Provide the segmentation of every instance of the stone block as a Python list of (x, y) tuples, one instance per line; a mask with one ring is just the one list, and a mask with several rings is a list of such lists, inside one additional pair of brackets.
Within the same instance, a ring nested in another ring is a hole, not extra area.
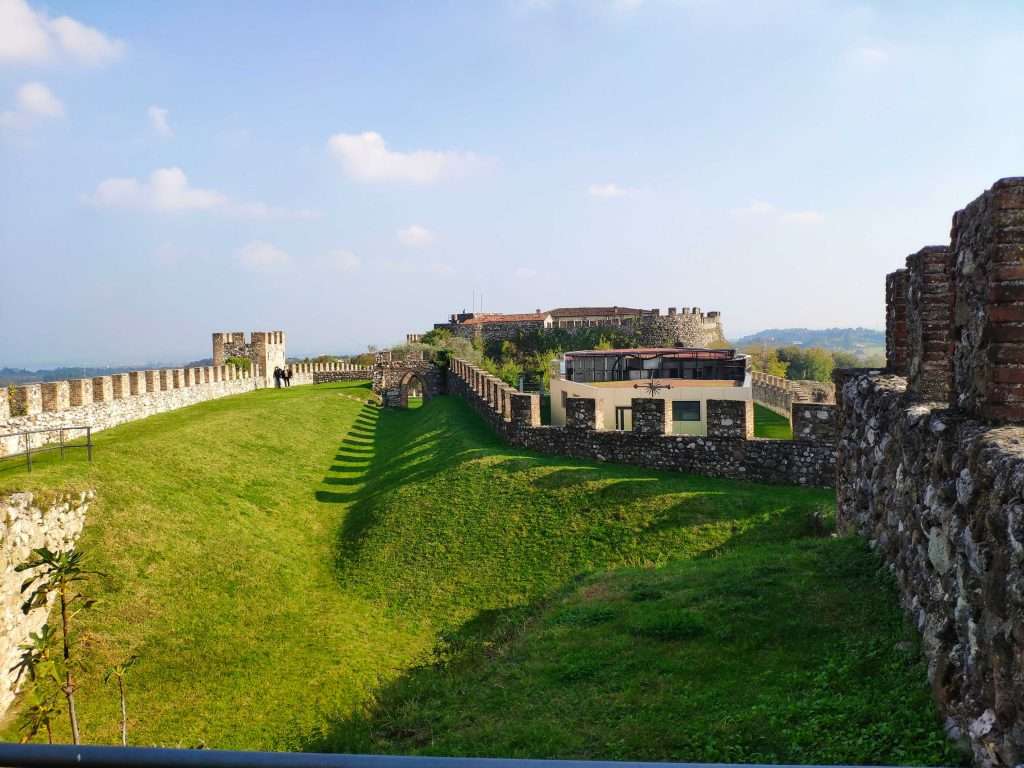
[(568, 397), (565, 405), (566, 417), (565, 427), (571, 429), (587, 429), (592, 430), (603, 429), (603, 414), (598, 400), (594, 398)]
[(58, 382), (49, 382), (41, 384), (41, 396), (42, 410), (45, 412), (52, 412), (63, 411), (70, 407), (70, 401), (69, 386), (67, 381), (62, 381)]
[(160, 370), (145, 370), (143, 374), (144, 391), (150, 393), (158, 392), (161, 390), (160, 379)]
[(15, 387), (13, 397), (10, 404), (11, 416), (19, 416), (37, 415), (43, 411), (42, 400), (42, 390), (40, 384), (30, 384)]
[(516, 392), (511, 395), (511, 422), (518, 427), (531, 427), (540, 426), (540, 395)]
[(111, 387), (112, 399), (116, 400), (125, 399), (134, 394), (130, 373), (111, 374)]
[(113, 381), (112, 376), (101, 376), (92, 378), (92, 391), (93, 401), (97, 403), (110, 403), (113, 399)]
[(836, 405), (811, 403), (794, 403), (792, 407), (792, 424), (794, 439), (803, 440), (834, 442), (838, 439), (839, 425), (839, 410)]
[(68, 381), (69, 393), (69, 402), (72, 407), (86, 405), (90, 405), (94, 402), (93, 385), (93, 380), (89, 378), (73, 379)]
[(670, 434), (672, 430), (671, 423), (671, 409), (666, 407), (666, 401), (661, 398), (631, 398), (633, 431), (638, 434), (657, 435)]
[(907, 362), (908, 392), (919, 399), (949, 405), (953, 389), (953, 309), (955, 298), (952, 252), (946, 246), (928, 246), (907, 257)]
[(173, 373), (172, 369), (162, 369), (158, 371), (159, 391), (168, 391), (174, 389)]
[(901, 269), (886, 275), (886, 362), (888, 370), (897, 375), (907, 375), (907, 283), (908, 273), (906, 269)]
[(6, 387), (0, 387), (0, 420), (7, 420), (10, 416), (9, 389)]
[(707, 436), (746, 439), (753, 437), (754, 432), (753, 405), (752, 401), (738, 400), (707, 400), (706, 405), (706, 420)]
[(953, 337), (956, 341), (953, 357), (955, 407), (963, 413), (999, 422), (1018, 422), (1024, 420), (1017, 405), (1022, 399), (1018, 384), (1024, 370), (1024, 230), (1019, 203), (1024, 197), (1024, 179), (1011, 178), (998, 180), (991, 188), (953, 216), (952, 243), (955, 302)]

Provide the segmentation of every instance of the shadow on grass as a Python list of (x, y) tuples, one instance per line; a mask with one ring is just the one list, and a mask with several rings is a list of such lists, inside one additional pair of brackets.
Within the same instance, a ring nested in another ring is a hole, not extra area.
[(924, 685), (925, 667), (901, 619), (890, 583), (880, 583), (876, 561), (859, 540), (815, 539), (765, 546), (750, 537), (715, 561), (679, 561), (661, 569), (630, 569), (578, 578), (527, 605), (479, 611), (473, 618), (440, 637), (431, 662), (412, 669), (382, 687), (364, 710), (335, 720), (304, 748), (320, 752), (414, 754), (492, 757), (764, 763), (953, 764), (957, 762)]

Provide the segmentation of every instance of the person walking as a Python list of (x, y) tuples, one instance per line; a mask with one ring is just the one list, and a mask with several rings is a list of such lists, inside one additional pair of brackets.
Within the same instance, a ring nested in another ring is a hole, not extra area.
[(275, 382), (275, 388), (281, 388), (282, 371), (280, 367), (276, 366), (273, 373), (274, 378)]
[(284, 377), (285, 381), (285, 385), (290, 388), (290, 384), (292, 376), (292, 371), (291, 367), (288, 367), (285, 372)]

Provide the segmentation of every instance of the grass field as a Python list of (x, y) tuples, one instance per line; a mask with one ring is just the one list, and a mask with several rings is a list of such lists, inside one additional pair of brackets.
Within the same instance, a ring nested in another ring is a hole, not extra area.
[(755, 436), (759, 437), (788, 440), (793, 438), (791, 425), (788, 419), (755, 402), (754, 406), (755, 430)]
[(141, 657), (128, 682), (132, 743), (258, 749), (311, 749), (442, 754), (783, 762), (946, 763), (958, 760), (943, 739), (911, 633), (902, 624), (890, 583), (860, 541), (823, 536), (816, 514), (834, 504), (826, 491), (751, 485), (535, 455), (501, 446), (464, 403), (441, 397), (407, 411), (381, 411), (362, 402), (369, 390), (345, 383), (252, 393), (203, 404), (99, 433), (95, 464), (48, 455), (30, 477), (8, 462), (0, 463), (0, 488), (96, 487), (99, 496), (80, 546), (107, 577), (91, 585), (101, 604), (82, 620), (86, 661), (79, 706), (86, 742), (116, 741), (116, 693), (100, 683), (105, 667), (133, 652)]

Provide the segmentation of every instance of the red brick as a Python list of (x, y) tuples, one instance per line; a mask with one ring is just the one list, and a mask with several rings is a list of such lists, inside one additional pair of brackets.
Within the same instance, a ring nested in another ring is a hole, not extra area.
[(990, 339), (994, 342), (1024, 342), (1024, 325), (992, 325), (989, 330)]
[(991, 285), (988, 292), (988, 300), (995, 302), (1015, 302), (1024, 300), (1024, 285), (1012, 283), (1002, 283)]
[(1018, 265), (1013, 266), (998, 266), (992, 271), (993, 278), (997, 281), (1002, 281), (1019, 280), (1024, 279), (1024, 266)]
[(1024, 402), (1024, 388), (1010, 383), (991, 384), (986, 401), (993, 403), (1013, 403)]
[(992, 370), (992, 380), (995, 382), (1020, 384), (1024, 383), (1024, 368), (997, 367)]
[(1024, 322), (1024, 305), (993, 305), (988, 308), (988, 317), (991, 322)]

